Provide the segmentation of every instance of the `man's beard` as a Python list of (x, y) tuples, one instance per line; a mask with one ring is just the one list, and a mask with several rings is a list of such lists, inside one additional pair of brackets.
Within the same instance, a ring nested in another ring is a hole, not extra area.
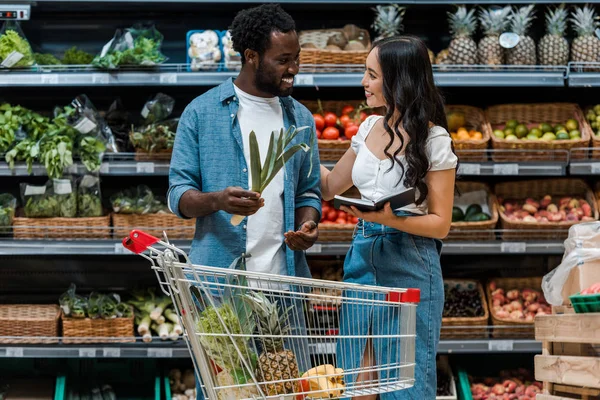
[(286, 97), (291, 95), (293, 91), (293, 87), (286, 89), (281, 89), (281, 80), (277, 78), (274, 73), (265, 68), (261, 60), (256, 71), (255, 80), (255, 86), (261, 91), (280, 97)]

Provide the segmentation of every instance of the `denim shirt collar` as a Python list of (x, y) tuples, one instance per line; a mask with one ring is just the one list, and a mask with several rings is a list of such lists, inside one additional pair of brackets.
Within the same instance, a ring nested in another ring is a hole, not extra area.
[[(234, 78), (228, 78), (224, 83), (220, 85), (220, 101), (224, 102), (231, 99), (235, 96), (234, 82)], [(291, 97), (279, 97), (280, 102), (281, 102), (283, 107), (291, 113), (293, 114), (295, 107), (294, 103)]]

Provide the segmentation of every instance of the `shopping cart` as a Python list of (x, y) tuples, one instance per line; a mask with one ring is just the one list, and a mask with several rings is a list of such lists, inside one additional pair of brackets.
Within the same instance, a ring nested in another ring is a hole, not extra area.
[(245, 271), (245, 257), (240, 257), (228, 268), (192, 265), (185, 252), (170, 244), (166, 236), (161, 240), (139, 230), (133, 230), (122, 242), (126, 248), (150, 261), (163, 291), (172, 298), (184, 330), (184, 337), (192, 356), (196, 372), (201, 378), (205, 398), (234, 400), (249, 399), (334, 399), (389, 392), (405, 389), (414, 385), (416, 308), (420, 298), (420, 290), (377, 287)]

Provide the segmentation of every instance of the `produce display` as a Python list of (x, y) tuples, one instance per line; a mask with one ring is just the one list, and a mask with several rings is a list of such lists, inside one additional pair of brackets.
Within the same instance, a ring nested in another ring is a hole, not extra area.
[(600, 294), (600, 282), (596, 282), (596, 283), (589, 287), (585, 289), (580, 292), (581, 295), (596, 294)]
[(471, 383), (471, 391), (473, 396), (473, 400), (498, 400), (503, 399), (526, 400), (535, 400), (537, 394), (542, 393), (542, 383), (536, 381), (532, 373), (524, 368), (519, 368), (518, 370), (512, 371), (504, 371), (500, 372), (499, 377), (492, 377), (482, 378), (470, 376), (469, 380)]
[(586, 115), (586, 118), (590, 124), (596, 137), (596, 138), (600, 139), (600, 104), (599, 104), (589, 109)]
[(34, 53), (34, 58), (37, 64), (40, 65), (60, 65), (62, 64), (60, 60), (53, 55), (51, 54)]
[(546, 34), (541, 39), (538, 45), (538, 60), (540, 65), (552, 65), (556, 66), (563, 65), (567, 65), (569, 58), (569, 52), (570, 48), (569, 43), (565, 37), (566, 33), (567, 25), (568, 12), (564, 5), (560, 5), (554, 9), (549, 9), (546, 14), (545, 18), (546, 22)]
[(128, 301), (128, 305), (134, 307), (135, 319), (138, 334), (142, 336), (143, 342), (152, 342), (152, 331), (159, 336), (161, 340), (178, 340), (183, 333), (183, 329), (176, 313), (172, 308), (172, 301), (170, 297), (164, 296), (156, 296), (154, 289), (148, 289), (145, 291), (139, 290), (135, 290), (131, 292), (132, 299)]
[(65, 51), (62, 60), (62, 64), (69, 65), (87, 65), (91, 63), (94, 58), (95, 57), (91, 54), (77, 48), (77, 47), (73, 46)]
[(144, 185), (138, 185), (137, 187), (128, 189), (114, 194), (110, 199), (113, 212), (124, 214), (146, 214), (165, 213), (170, 212), (164, 201), (159, 198), (157, 198), (150, 188)]
[(191, 71), (208, 70), (213, 70), (217, 68), (223, 57), (222, 51), (220, 45), (220, 37), (219, 33), (213, 30), (205, 30), (201, 31), (191, 31), (188, 38), (188, 58)]
[(496, 318), (522, 321), (532, 323), (537, 315), (551, 314), (551, 307), (546, 301), (541, 291), (532, 288), (530, 289), (499, 288), (494, 280), (489, 283), (492, 299), (492, 310)]
[(161, 52), (161, 47), (163, 39), (163, 35), (153, 26), (148, 27), (134, 26), (135, 27), (125, 29), (125, 31), (117, 30), (113, 38), (103, 48), (100, 54), (95, 57), (92, 61), (93, 66), (104, 69), (114, 69), (125, 66), (145, 67), (158, 65), (168, 60)]
[(35, 59), (30, 45), (23, 33), (18, 22), (9, 20), (5, 22), (0, 31), (0, 69), (5, 68), (23, 68), (33, 66), (35, 63)]
[(508, 220), (513, 221), (537, 223), (562, 222), (577, 222), (594, 221), (593, 210), (588, 201), (581, 197), (564, 197), (558, 198), (548, 194), (540, 199), (528, 198), (524, 200), (506, 199), (498, 198), (500, 206), (500, 211)]
[(348, 214), (342, 210), (338, 210), (334, 208), (332, 203), (326, 201), (322, 201), (322, 216), (320, 224), (339, 224), (341, 225), (354, 224), (358, 223), (358, 218)]
[(541, 140), (545, 141), (564, 140), (581, 140), (581, 133), (579, 123), (574, 119), (569, 119), (563, 124), (557, 124), (553, 126), (549, 123), (531, 124), (528, 125), (513, 119), (508, 121), (503, 129), (496, 129), (492, 132), (497, 139), (514, 140)]
[(452, 39), (447, 50), (447, 55), (443, 53), (437, 55), (439, 64), (470, 65), (477, 64), (477, 43), (472, 39), (477, 27), (477, 20), (475, 16), (475, 9), (467, 10), (466, 6), (459, 6), (456, 11), (452, 13), (448, 13), (449, 17), (449, 23)]
[(303, 39), (304, 33), (300, 31), (300, 41), (302, 48), (309, 49), (319, 49), (341, 51), (365, 51), (369, 49), (370, 41), (370, 36), (368, 31), (352, 24), (348, 24), (331, 35), (329, 37), (324, 46), (318, 41), (312, 41), (309, 39)]
[(536, 43), (530, 35), (529, 37), (529, 31), (534, 18), (534, 5), (528, 5), (514, 9), (509, 17), (509, 31), (519, 36), (518, 43), (514, 47), (506, 49), (506, 56), (507, 64), (512, 65), (537, 65), (537, 58)]
[(444, 295), (445, 297), (443, 313), (443, 318), (472, 317), (479, 317), (485, 314), (481, 297), (477, 286), (469, 287), (462, 285), (450, 286), (452, 285), (444, 285)]
[(479, 13), (479, 20), (484, 36), (478, 44), (477, 49), (478, 60), (479, 64), (488, 65), (505, 65), (505, 49), (500, 45), (499, 38), (500, 34), (504, 33), (507, 27), (509, 22), (508, 18), (511, 12), (511, 8), (507, 6), (499, 10), (492, 8), (482, 8)]
[(13, 220), (16, 206), (16, 199), (10, 193), (4, 193), (0, 195), (0, 235), (9, 233), (10, 228)]
[(121, 301), (121, 297), (117, 293), (103, 294), (94, 291), (87, 297), (76, 294), (76, 286), (72, 283), (67, 291), (60, 296), (59, 303), (64, 316), (71, 318), (90, 318), (95, 319), (100, 318), (104, 319), (123, 318), (130, 318), (133, 314), (132, 308), (126, 303)]
[(69, 385), (65, 394), (65, 400), (78, 400), (82, 399), (105, 400), (117, 400), (117, 395), (111, 386), (107, 384), (95, 385), (78, 382), (77, 384)]
[(571, 61), (576, 62), (595, 62), (600, 61), (599, 55), (600, 53), (600, 39), (596, 33), (596, 29), (600, 26), (595, 9), (589, 5), (582, 7), (575, 7), (570, 20), (577, 37), (573, 40), (571, 50)]
[(482, 206), (479, 204), (470, 204), (463, 213), (463, 208), (455, 206), (453, 207), (452, 216), (452, 222), (472, 222), (487, 221), (491, 219), (491, 217), (489, 214), (482, 211)]
[(168, 373), (171, 395), (172, 396), (169, 400), (196, 400), (196, 389), (195, 376), (193, 370), (186, 370), (182, 372), (180, 369), (173, 369)]
[(340, 117), (331, 111), (324, 111), (321, 106), (319, 112), (313, 114), (317, 131), (317, 138), (325, 140), (349, 140), (358, 133), (360, 124), (366, 119), (368, 115), (366, 111), (370, 108), (363, 104), (356, 108), (350, 105), (346, 105), (342, 109)]
[(406, 7), (403, 7), (397, 4), (393, 4), (389, 5), (379, 5), (372, 9), (375, 13), (375, 18), (372, 27), (378, 35), (375, 40), (378, 40), (399, 35), (403, 30), (402, 20), (406, 11)]

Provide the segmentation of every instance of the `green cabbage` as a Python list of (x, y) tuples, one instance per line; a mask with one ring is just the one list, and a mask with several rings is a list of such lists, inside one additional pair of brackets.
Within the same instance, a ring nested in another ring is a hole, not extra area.
[(35, 62), (32, 50), (28, 41), (20, 36), (15, 30), (6, 30), (5, 33), (0, 36), (0, 60), (5, 60), (14, 50), (24, 55), (23, 58), (12, 67), (12, 68), (32, 66)]

